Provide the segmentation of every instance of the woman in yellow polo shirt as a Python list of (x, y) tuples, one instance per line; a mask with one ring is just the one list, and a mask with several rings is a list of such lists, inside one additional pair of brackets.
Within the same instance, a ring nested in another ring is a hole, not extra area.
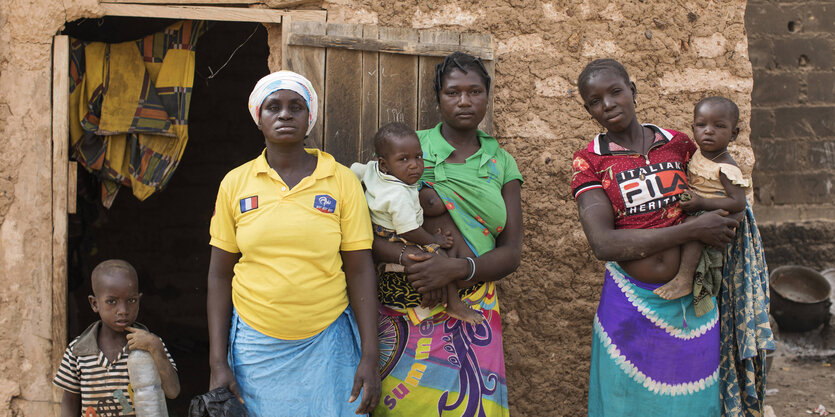
[[(317, 119), (318, 98), (309, 81), (297, 73), (282, 70), (260, 79), (249, 99), (249, 111), (265, 138), (266, 149), (259, 157), (227, 173), (220, 186), (210, 229), (212, 250), (209, 269), (207, 302), (210, 345), (211, 389), (226, 386), (243, 400), (250, 416), (343, 416), (368, 413), (377, 405), (380, 394), (380, 378), (378, 372), (376, 281), (370, 250), (373, 241), (369, 214), (361, 186), (352, 172), (318, 149), (305, 149), (302, 143)], [(359, 405), (351, 404), (361, 395)]]

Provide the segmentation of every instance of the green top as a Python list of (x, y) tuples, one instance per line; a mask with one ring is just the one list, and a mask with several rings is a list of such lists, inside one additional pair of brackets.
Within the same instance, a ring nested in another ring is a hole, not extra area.
[(507, 213), (501, 190), (504, 185), (513, 180), (523, 181), (514, 158), (506, 151), (500, 147), (496, 139), (479, 130), (477, 134), (482, 147), (462, 163), (450, 163), (445, 161), (455, 149), (441, 134), (441, 122), (433, 128), (417, 132), (424, 154), (425, 170), (421, 180), (435, 189), (443, 200), (449, 213), (474, 253), (479, 256), (495, 248), (495, 239), (503, 229), (506, 223)]

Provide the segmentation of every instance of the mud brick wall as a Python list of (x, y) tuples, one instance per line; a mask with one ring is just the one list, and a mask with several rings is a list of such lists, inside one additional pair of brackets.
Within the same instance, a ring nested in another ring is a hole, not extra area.
[(749, 54), (753, 69), (754, 85), (751, 100), (751, 144), (757, 159), (753, 175), (757, 203), (755, 212), (760, 223), (768, 263), (771, 268), (788, 264), (798, 264), (821, 269), (835, 266), (832, 238), (832, 232), (835, 228), (835, 194), (833, 188), (835, 177), (835, 51), (835, 1), (783, 1), (753, 0), (748, 3), (745, 19), (749, 42)]
[(749, 41), (749, 54), (753, 69), (754, 85), (751, 101), (751, 142), (757, 161), (753, 172), (758, 208), (766, 212), (781, 213), (784, 220), (801, 220), (801, 213), (816, 209), (820, 212), (835, 205), (833, 182), (835, 170), (835, 68), (835, 2), (802, 0), (796, 1), (782, 1), (752, 0), (748, 4), (745, 18)]

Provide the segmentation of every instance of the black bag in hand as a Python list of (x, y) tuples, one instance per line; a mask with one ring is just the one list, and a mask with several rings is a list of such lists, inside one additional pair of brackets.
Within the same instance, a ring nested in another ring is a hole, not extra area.
[(201, 395), (195, 396), (190, 403), (188, 417), (248, 417), (246, 409), (229, 389), (225, 387), (220, 387)]

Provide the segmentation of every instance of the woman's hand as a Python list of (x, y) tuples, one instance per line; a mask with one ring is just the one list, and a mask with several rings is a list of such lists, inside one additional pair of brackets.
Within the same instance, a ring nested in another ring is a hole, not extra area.
[(681, 208), (681, 209), (688, 213), (692, 213), (698, 211), (702, 209), (701, 204), (703, 198), (692, 192), (687, 193), (688, 196), (686, 200), (683, 197), (679, 203)]
[(228, 364), (226, 362), (211, 366), (209, 391), (222, 387), (227, 387), (237, 398), (243, 405), (244, 401), (240, 395), (237, 383), (233, 373)]
[(698, 240), (705, 244), (719, 248), (724, 248), (736, 236), (736, 228), (739, 224), (738, 221), (728, 216), (728, 212), (724, 210), (716, 210), (699, 215), (694, 221), (688, 223), (696, 230)]
[(450, 258), (443, 256), (420, 252), (422, 253), (407, 256), (410, 260), (416, 262), (412, 265), (407, 265), (405, 270), (407, 278), (415, 289), (424, 295), (432, 291), (444, 288), (451, 283), (466, 277), (469, 266), (468, 261), (464, 259)]
[(355, 412), (357, 414), (367, 414), (373, 411), (379, 403), (381, 392), (381, 381), (377, 366), (377, 358), (372, 358), (364, 355), (361, 359), (356, 371), (351, 396), (348, 402), (354, 402), (357, 398), (362, 390), (362, 398), (358, 407)]
[(377, 277), (375, 273), (370, 250), (340, 251), (343, 262), (343, 268), (345, 272), (349, 298), (351, 307), (355, 313), (361, 341), (361, 355), (360, 362), (355, 373), (354, 382), (349, 402), (355, 401), (362, 390), (362, 398), (355, 414), (368, 414), (378, 405), (381, 393), (380, 376), (377, 367), (379, 356), (379, 347), (377, 335), (378, 325)]
[(402, 255), (399, 259), (401, 264), (402, 265), (407, 268), (420, 262), (426, 258), (419, 255), (428, 254), (415, 245), (406, 245)]

